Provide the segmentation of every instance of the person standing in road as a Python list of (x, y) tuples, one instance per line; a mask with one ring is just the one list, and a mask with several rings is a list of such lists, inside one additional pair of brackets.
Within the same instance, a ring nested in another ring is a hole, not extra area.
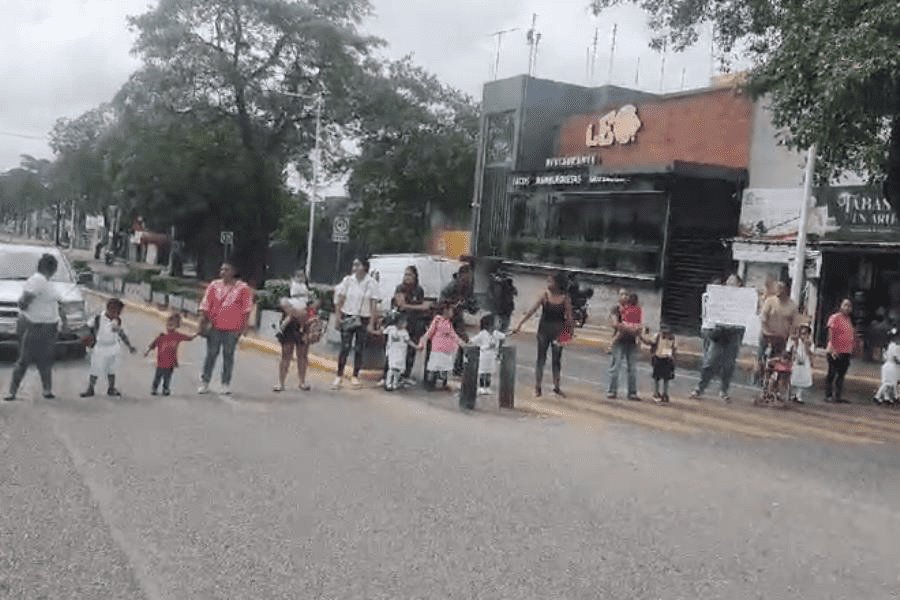
[(777, 282), (775, 289), (775, 295), (768, 297), (764, 302), (760, 316), (761, 326), (761, 337), (758, 357), (758, 374), (761, 382), (766, 358), (779, 356), (784, 352), (788, 340), (798, 323), (799, 313), (797, 305), (790, 297), (790, 291), (788, 285), (784, 282)]
[[(703, 329), (703, 336), (704, 350), (700, 381), (690, 397), (694, 399), (701, 398), (714, 377), (718, 375), (721, 381), (720, 388), (720, 398), (726, 402), (730, 401), (729, 391), (741, 345), (745, 332), (745, 328), (741, 326), (716, 323), (705, 323)], [(739, 276), (733, 274), (727, 280), (725, 285), (731, 287), (742, 287), (743, 283)]]
[(512, 333), (516, 334), (520, 332), (523, 325), (541, 308), (541, 314), (537, 332), (537, 359), (535, 371), (535, 397), (542, 397), (542, 381), (548, 350), (552, 351), (551, 361), (554, 391), (557, 396), (564, 397), (560, 387), (562, 347), (558, 341), (566, 326), (573, 327), (574, 321), (571, 299), (566, 292), (568, 281), (566, 274), (561, 271), (549, 276), (547, 280), (547, 287), (534, 304), (525, 314)]
[[(418, 270), (413, 264), (405, 268), (402, 283), (396, 287), (392, 306), (406, 317), (409, 336), (413, 344), (417, 345), (428, 326), (428, 317), (432, 308), (431, 303), (424, 300), (425, 293), (419, 282)], [(416, 357), (416, 349), (412, 347), (407, 347), (406, 361), (404, 370), (401, 377), (410, 384), (415, 383), (412, 379), (412, 371)]]
[(43, 254), (38, 262), (37, 271), (25, 283), (23, 294), (18, 303), (19, 311), (19, 355), (12, 374), (8, 395), (3, 398), (7, 401), (14, 401), (20, 386), (29, 366), (34, 364), (39, 372), (43, 389), (43, 398), (53, 399), (52, 384), (52, 371), (55, 355), (55, 343), (57, 339), (60, 320), (66, 318), (60, 304), (63, 298), (50, 281), (58, 269), (58, 260), (52, 254)]
[(614, 330), (614, 341), (611, 348), (612, 356), (609, 369), (608, 399), (617, 399), (619, 376), (623, 361), (626, 365), (628, 396), (629, 400), (640, 401), (637, 390), (636, 363), (639, 337), (642, 329), (642, 311), (638, 303), (638, 298), (636, 294), (628, 294), (623, 290), (620, 294), (620, 302), (610, 313), (610, 323)]
[(225, 261), (220, 268), (220, 279), (211, 282), (207, 287), (200, 306), (201, 316), (201, 335), (205, 335), (207, 342), (207, 350), (202, 373), (202, 383), (197, 393), (208, 394), (213, 371), (220, 352), (222, 353), (221, 391), (223, 395), (231, 395), (230, 386), (233, 372), (235, 352), (239, 339), (245, 334), (249, 324), (249, 316), (253, 308), (253, 291), (247, 284), (239, 279), (234, 264)]
[(853, 306), (850, 298), (842, 300), (838, 311), (830, 316), (827, 322), (828, 335), (827, 352), (828, 369), (826, 379), (825, 402), (850, 403), (843, 396), (844, 380), (849, 367), (856, 342), (856, 333), (851, 317)]
[[(471, 264), (463, 264), (451, 282), (441, 291), (440, 303), (453, 307), (454, 311), (452, 321), (455, 332), (463, 340), (467, 342), (469, 338), (465, 329), (464, 313), (476, 314), (478, 310), (477, 302), (474, 296), (473, 274)], [(461, 376), (463, 368), (463, 353), (460, 347), (455, 360), (453, 371), (455, 376)]]
[(360, 387), (359, 374), (362, 368), (363, 357), (368, 336), (374, 329), (378, 315), (378, 284), (369, 274), (369, 260), (355, 258), (352, 264), (352, 273), (344, 278), (335, 290), (335, 309), (338, 316), (337, 325), (341, 333), (341, 346), (336, 377), (331, 387), (336, 390), (341, 388), (347, 361), (351, 351), (355, 350), (353, 372), (351, 383), (354, 387)]

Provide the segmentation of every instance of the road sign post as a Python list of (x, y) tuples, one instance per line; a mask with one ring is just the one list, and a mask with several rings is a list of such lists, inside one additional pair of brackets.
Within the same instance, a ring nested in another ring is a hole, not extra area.
[(229, 260), (229, 256), (233, 247), (234, 243), (234, 231), (220, 231), (220, 242), (223, 246), (224, 261)]
[(334, 217), (332, 231), (332, 241), (339, 244), (345, 244), (349, 242), (350, 226), (350, 221), (348, 216), (338, 216)]

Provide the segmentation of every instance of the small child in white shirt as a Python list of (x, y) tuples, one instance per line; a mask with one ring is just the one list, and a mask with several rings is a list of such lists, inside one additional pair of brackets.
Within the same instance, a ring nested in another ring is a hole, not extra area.
[(384, 383), (386, 391), (395, 391), (400, 385), (401, 375), (406, 367), (407, 348), (412, 348), (418, 350), (418, 346), (412, 343), (407, 327), (407, 320), (405, 315), (399, 314), (396, 318), (395, 324), (390, 325), (384, 329), (385, 341), (385, 352), (388, 367)]
[(890, 331), (891, 341), (883, 357), (884, 362), (882, 366), (881, 375), (881, 384), (873, 399), (878, 404), (893, 404), (898, 401), (897, 394), (900, 381), (900, 332), (896, 327)]
[(506, 336), (501, 332), (495, 330), (495, 317), (491, 313), (483, 317), (480, 322), (480, 332), (470, 340), (470, 344), (477, 345), (480, 349), (478, 374), (479, 372), (478, 395), (489, 395), (492, 382), (492, 376), (496, 368), (496, 359), (498, 350)]

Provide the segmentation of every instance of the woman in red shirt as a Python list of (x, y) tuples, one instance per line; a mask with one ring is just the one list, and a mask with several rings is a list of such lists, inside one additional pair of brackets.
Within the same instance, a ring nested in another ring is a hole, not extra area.
[(852, 303), (850, 299), (844, 299), (841, 303), (839, 311), (830, 316), (827, 323), (828, 333), (827, 358), (828, 362), (828, 369), (826, 381), (826, 402), (849, 403), (842, 396), (844, 381), (855, 346), (855, 331), (853, 323), (850, 317), (852, 313)]

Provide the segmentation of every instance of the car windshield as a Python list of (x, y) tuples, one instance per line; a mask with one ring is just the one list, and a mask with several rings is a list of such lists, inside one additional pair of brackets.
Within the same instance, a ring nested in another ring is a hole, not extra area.
[[(40, 255), (30, 252), (2, 249), (0, 253), (0, 280), (26, 280), (36, 272)], [(71, 283), (73, 279), (66, 263), (57, 256), (60, 263), (56, 273), (51, 279), (51, 281), (67, 283)]]

